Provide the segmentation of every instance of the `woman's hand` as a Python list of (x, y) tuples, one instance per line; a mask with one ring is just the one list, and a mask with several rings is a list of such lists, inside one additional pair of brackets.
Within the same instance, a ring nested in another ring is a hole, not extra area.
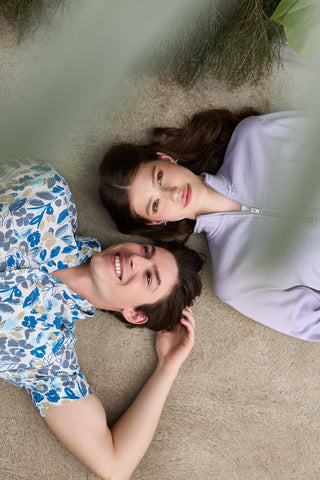
[(171, 331), (162, 331), (158, 332), (156, 342), (156, 348), (159, 361), (158, 366), (166, 370), (176, 374), (184, 361), (190, 352), (194, 344), (195, 330), (195, 322), (190, 308), (186, 307), (183, 312), (183, 314), (179, 324)]

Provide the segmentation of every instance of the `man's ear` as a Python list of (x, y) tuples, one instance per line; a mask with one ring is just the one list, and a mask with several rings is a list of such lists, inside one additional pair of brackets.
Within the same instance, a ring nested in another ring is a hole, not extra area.
[(166, 160), (172, 162), (170, 163), (175, 163), (175, 160), (170, 156), (161, 152), (156, 152), (158, 156), (159, 157), (163, 160)]
[(142, 312), (136, 311), (135, 309), (129, 308), (124, 308), (121, 312), (124, 318), (130, 323), (137, 325), (147, 323), (148, 319), (147, 315)]

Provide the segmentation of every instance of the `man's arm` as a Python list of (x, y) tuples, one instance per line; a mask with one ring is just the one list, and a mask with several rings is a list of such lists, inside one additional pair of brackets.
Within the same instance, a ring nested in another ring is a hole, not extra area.
[(101, 402), (97, 396), (92, 394), (82, 399), (73, 401), (57, 407), (52, 407), (45, 416), (45, 421), (63, 444), (84, 464), (104, 480), (128, 480), (150, 444), (159, 420), (165, 402), (174, 380), (183, 362), (189, 353), (194, 343), (194, 332), (195, 324), (190, 310), (186, 309), (179, 325), (173, 331), (157, 333), (157, 345), (158, 363), (156, 369), (131, 405), (110, 429), (107, 425), (105, 412)]

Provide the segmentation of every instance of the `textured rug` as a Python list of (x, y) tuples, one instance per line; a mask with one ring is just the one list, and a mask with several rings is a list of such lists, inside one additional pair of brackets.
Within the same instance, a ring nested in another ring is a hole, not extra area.
[[(196, 343), (172, 389), (151, 446), (133, 475), (132, 480), (272, 480), (314, 480), (320, 477), (320, 415), (319, 411), (320, 385), (320, 345), (289, 338), (258, 324), (223, 304), (210, 288), (210, 266), (208, 261), (202, 273), (203, 295), (195, 302), (193, 310), (197, 323)], [(152, 76), (127, 79), (117, 102), (113, 97), (112, 108), (108, 98), (95, 107), (84, 121), (78, 122), (76, 129), (66, 130), (53, 145), (37, 151), (39, 158), (54, 165), (65, 177), (71, 188), (78, 210), (78, 224), (80, 234), (96, 236), (105, 247), (128, 238), (119, 234), (99, 202), (97, 168), (110, 142), (143, 140), (147, 128), (157, 125), (176, 125), (193, 112), (213, 107), (226, 107), (234, 110), (251, 106), (264, 112), (304, 108), (304, 95), (308, 89), (309, 67), (287, 45), (283, 50), (283, 65), (275, 68), (272, 75), (256, 86), (247, 85), (232, 89), (208, 73), (191, 88), (185, 89), (170, 80), (165, 85)], [(77, 323), (77, 352), (80, 365), (89, 382), (104, 404), (110, 423), (124, 411), (155, 366), (154, 337), (153, 332), (129, 330), (109, 314), (98, 312), (94, 320)], [(25, 392), (0, 380), (0, 480), (7, 480), (86, 480), (96, 478), (60, 444), (41, 419)], [(50, 37), (45, 27), (17, 45), (10, 26), (0, 23), (0, 112), (4, 112), (14, 101), (26, 81), (36, 70), (40, 53)], [(205, 237), (192, 235), (189, 245), (208, 254)]]

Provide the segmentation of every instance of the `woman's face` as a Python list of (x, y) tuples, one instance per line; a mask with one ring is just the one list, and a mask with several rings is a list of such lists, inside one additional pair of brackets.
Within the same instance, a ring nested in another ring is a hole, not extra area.
[(196, 219), (198, 212), (198, 202), (200, 189), (203, 189), (204, 184), (201, 178), (193, 173), (187, 168), (177, 165), (171, 157), (162, 155), (162, 158), (145, 164), (141, 164), (131, 184), (129, 191), (129, 197), (131, 210), (136, 214), (146, 219), (149, 223), (154, 224), (162, 223), (165, 221), (178, 221), (184, 219)]

